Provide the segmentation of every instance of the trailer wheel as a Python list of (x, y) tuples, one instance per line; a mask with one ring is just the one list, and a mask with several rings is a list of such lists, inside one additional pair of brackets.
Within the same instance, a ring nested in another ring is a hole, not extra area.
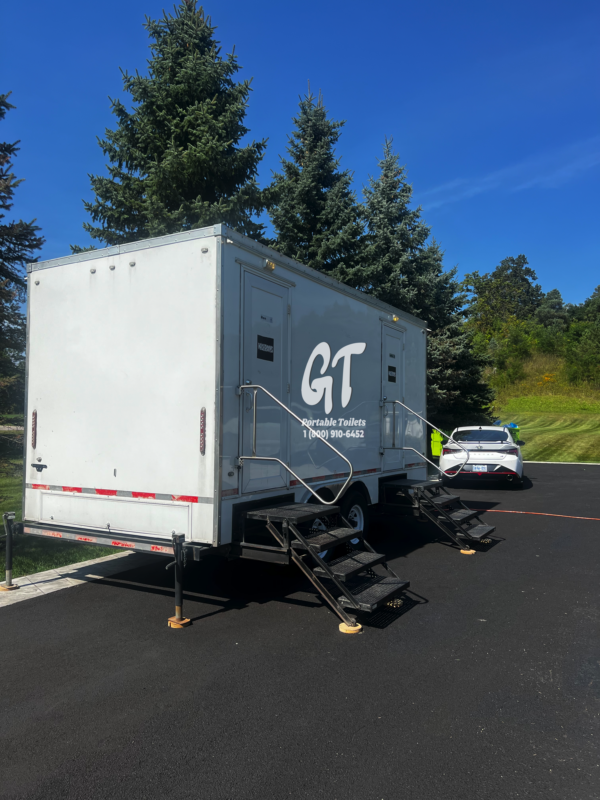
[[(354, 527), (361, 529), (365, 538), (368, 534), (369, 522), (369, 514), (368, 505), (362, 492), (355, 489), (349, 491), (342, 499), (340, 506), (340, 510), (343, 517)], [(355, 543), (359, 540), (352, 540)]]

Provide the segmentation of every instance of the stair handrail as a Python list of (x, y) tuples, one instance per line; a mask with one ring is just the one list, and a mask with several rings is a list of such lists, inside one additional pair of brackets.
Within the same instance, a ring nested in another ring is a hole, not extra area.
[(348, 464), (350, 471), (347, 479), (336, 496), (332, 501), (326, 501), (319, 495), (299, 476), (286, 464), (282, 460), (275, 457), (256, 457), (256, 432), (257, 428), (256, 421), (257, 410), (256, 395), (258, 390), (262, 391), (278, 404), (286, 412), (310, 432), (314, 433), (313, 429), (309, 426), (263, 386), (254, 384), (246, 384), (238, 386), (237, 393), (241, 396), (245, 390), (253, 390), (253, 423), (252, 456), (239, 456), (238, 460), (242, 465), (244, 460), (250, 460), (273, 461), (278, 463), (297, 480), (320, 502), (325, 505), (331, 506), (335, 505), (348, 486), (353, 476), (353, 467), (351, 462), (339, 451), (325, 439), (315, 433), (315, 438), (321, 441)]
[[(457, 471), (453, 475), (447, 472), (431, 461), (423, 454), (412, 447), (404, 447), (398, 448), (394, 447), (385, 449), (411, 450), (424, 459), (439, 472), (450, 480), (458, 476), (465, 465), (469, 462), (470, 452), (457, 441), (423, 417), (415, 411), (403, 403), (397, 400), (391, 400), (383, 399), (381, 403), (382, 407), (388, 404), (398, 404), (420, 419), (427, 425), (439, 432), (451, 442), (455, 444), (466, 453), (466, 459), (462, 463)], [(395, 441), (395, 408), (394, 410), (394, 443)]]

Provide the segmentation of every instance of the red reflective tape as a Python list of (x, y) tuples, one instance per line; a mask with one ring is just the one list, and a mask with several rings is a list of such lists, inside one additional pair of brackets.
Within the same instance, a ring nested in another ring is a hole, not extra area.
[(54, 531), (50, 531), (38, 528), (24, 527), (23, 530), (25, 534), (32, 534), (49, 536), (57, 538), (63, 538), (62, 534), (58, 532)]
[(77, 536), (75, 540), (85, 542), (89, 542), (93, 543), (98, 541), (95, 537)]
[[(115, 489), (101, 489), (97, 488), (91, 489), (87, 489), (80, 487), (63, 486), (61, 487), (56, 487), (56, 490), (64, 492), (82, 493), (83, 492), (92, 492), (100, 496), (116, 497), (119, 491)], [(181, 495), (171, 494), (171, 500), (175, 501), (191, 503), (198, 503), (200, 499), (196, 496)], [(157, 493), (153, 492), (130, 491), (132, 498), (139, 499), (151, 499), (155, 500)], [(51, 490), (50, 485), (42, 484), (31, 484), (31, 489), (46, 490)]]
[(163, 553), (173, 554), (173, 548), (171, 547), (167, 547), (155, 545), (151, 545), (150, 550), (153, 552), (165, 552)]
[(114, 540), (110, 542), (112, 546), (127, 548), (134, 548), (136, 547), (135, 543), (130, 543)]

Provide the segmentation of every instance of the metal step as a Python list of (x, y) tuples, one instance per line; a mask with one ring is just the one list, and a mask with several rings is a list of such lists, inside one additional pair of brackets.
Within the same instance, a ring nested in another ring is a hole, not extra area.
[[(382, 563), (386, 559), (383, 554), (372, 553), (367, 551), (359, 551), (357, 550), (332, 561), (328, 565), (335, 576), (342, 580), (344, 580), (378, 564)], [(323, 567), (318, 566), (313, 569), (314, 574), (323, 577), (330, 577)]]
[(463, 529), (458, 535), (475, 541), (480, 541), (490, 535), (496, 530), (496, 526), (491, 526), (480, 524), (467, 529)]
[[(448, 513), (453, 521), (460, 525), (461, 524), (470, 521), (484, 512), (480, 510), (464, 509), (460, 509), (460, 510)], [(445, 520), (445, 517), (440, 517), (440, 519)]]
[(295, 503), (287, 505), (267, 508), (253, 509), (246, 512), (246, 517), (252, 519), (276, 522), (288, 521), (296, 525), (306, 522), (309, 522), (319, 518), (324, 518), (339, 513), (339, 507), (314, 504), (305, 504)]
[(420, 488), (441, 487), (443, 483), (438, 479), (429, 480), (402, 479), (398, 479), (383, 483), (383, 487), (406, 488)]
[[(360, 610), (368, 612), (372, 612), (387, 601), (409, 587), (410, 582), (393, 577), (381, 577), (377, 576), (350, 588), (351, 592), (355, 599), (359, 604)], [(353, 608), (351, 601), (343, 595), (337, 599), (340, 605), (347, 608)]]
[(438, 496), (421, 495), (421, 500), (431, 503), (438, 508), (447, 506), (452, 504), (460, 500), (460, 496), (442, 494)]
[[(310, 546), (318, 552), (322, 552), (338, 545), (356, 538), (361, 539), (363, 534), (361, 529), (349, 528), (334, 528), (330, 530), (322, 531), (317, 531), (306, 534), (304, 537)], [(292, 548), (298, 550), (307, 550), (301, 541), (294, 539), (291, 544)]]

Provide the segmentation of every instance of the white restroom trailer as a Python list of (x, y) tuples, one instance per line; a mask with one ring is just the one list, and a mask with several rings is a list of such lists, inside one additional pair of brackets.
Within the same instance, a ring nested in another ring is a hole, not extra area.
[(292, 260), (221, 225), (28, 265), (28, 290), (25, 471), (23, 527), (24, 533), (172, 554), (174, 533), (190, 548), (226, 548), (231, 555), (275, 558), (268, 550), (246, 544), (243, 533), (246, 510), (286, 502), (331, 502), (346, 483), (346, 492), (360, 493), (368, 505), (379, 503), (382, 484), (392, 477), (426, 479), (425, 424), (394, 400), (426, 417), (426, 323)]

